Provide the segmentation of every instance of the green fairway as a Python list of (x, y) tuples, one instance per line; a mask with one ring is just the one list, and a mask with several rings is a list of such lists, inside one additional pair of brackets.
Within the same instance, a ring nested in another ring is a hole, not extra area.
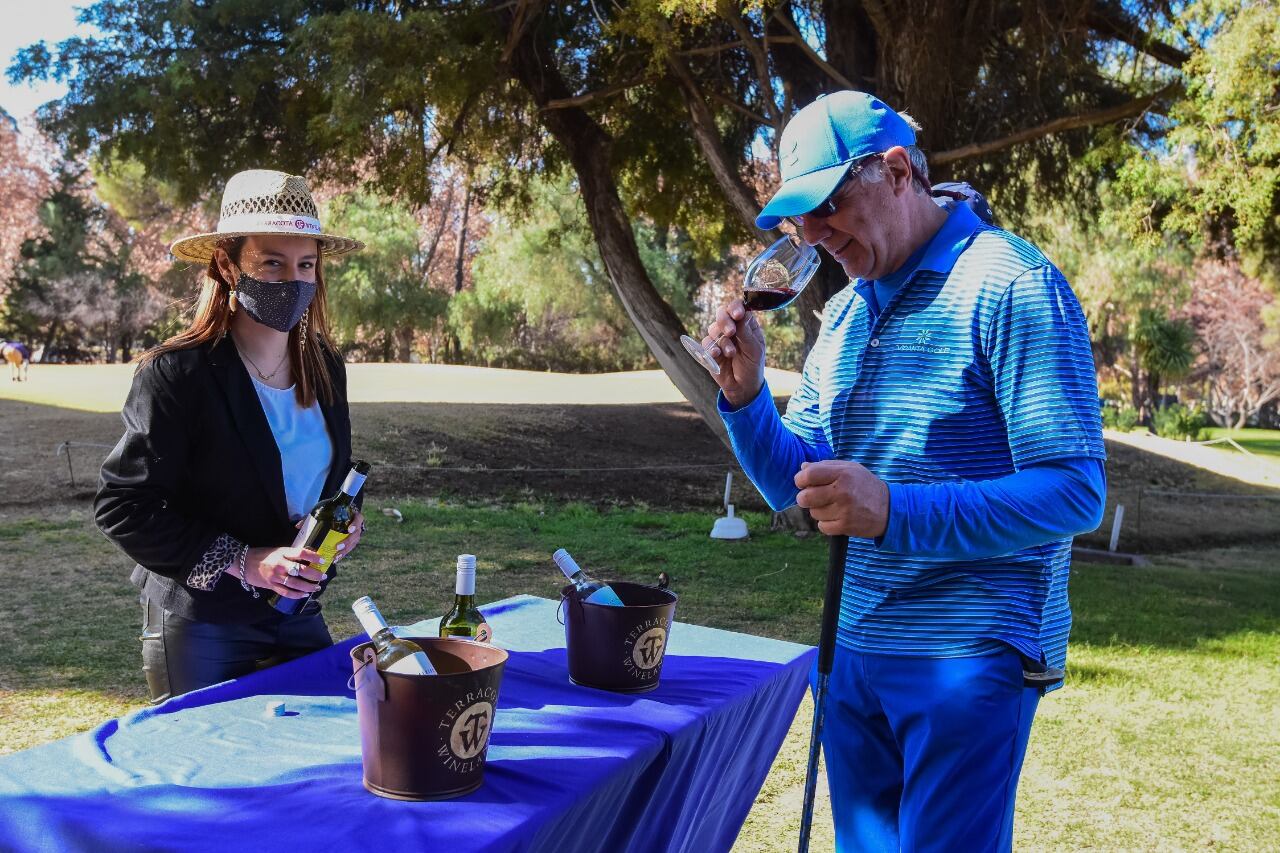
[[(1163, 556), (1150, 568), (1077, 566), (1070, 586), (1076, 615), (1067, 687), (1044, 699), (1037, 719), (1018, 798), (1018, 846), (1023, 849), (1265, 849), (1280, 833), (1280, 794), (1273, 771), (1280, 763), (1280, 551), (1274, 548)], [(585, 564), (611, 578), (650, 582), (664, 569), (681, 595), (678, 620), (810, 643), (816, 641), (826, 541), (768, 532), (764, 515), (746, 514), (754, 535), (747, 543), (709, 541), (711, 515), (534, 503), (449, 505), (404, 500), (402, 525), (377, 511), (388, 502), (370, 503), (368, 536), (327, 595), (330, 624), (337, 638), (358, 630), (347, 606), (358, 594), (373, 594), (393, 622), (438, 616), (450, 602), (454, 555), (464, 551), (479, 554), (478, 595), (483, 602), (522, 592), (555, 598), (560, 582), (549, 558), (554, 547), (569, 547)], [(127, 583), (128, 562), (99, 535), (85, 509), (66, 507), (39, 513), (0, 515), (0, 545), (6, 553), (0, 639), (11, 652), (0, 665), (0, 753), (71, 734), (142, 705), (136, 598)], [(794, 850), (809, 721), (806, 702), (738, 843), (742, 852)], [(829, 849), (831, 838), (824, 796), (814, 849)]]
[[(1230, 438), (1250, 452), (1259, 455), (1263, 455), (1280, 458), (1280, 430), (1252, 429), (1235, 430), (1215, 427), (1205, 429), (1205, 439)], [(1215, 446), (1237, 452), (1230, 444), (1224, 442)]]

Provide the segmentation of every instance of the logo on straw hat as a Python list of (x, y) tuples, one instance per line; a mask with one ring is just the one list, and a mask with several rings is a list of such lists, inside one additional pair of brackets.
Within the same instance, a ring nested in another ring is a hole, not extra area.
[(321, 253), (330, 256), (343, 254), (360, 249), (365, 244), (351, 238), (324, 233), (318, 211), (305, 178), (273, 170), (255, 169), (238, 173), (229, 180), (223, 195), (220, 216), (216, 231), (182, 238), (174, 242), (170, 249), (175, 258), (202, 263), (210, 261), (219, 242), (230, 238), (278, 234), (315, 236), (320, 245)]

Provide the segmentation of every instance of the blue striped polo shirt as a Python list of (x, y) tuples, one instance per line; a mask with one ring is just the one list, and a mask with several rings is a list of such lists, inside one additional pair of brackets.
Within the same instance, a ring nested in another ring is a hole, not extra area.
[(1070, 619), (1067, 591), (1071, 537), (997, 555), (911, 554), (894, 532), (903, 525), (894, 515), (904, 484), (943, 484), (996, 479), (1049, 460), (1105, 458), (1091, 348), (1085, 317), (1066, 279), (1033, 244), (980, 221), (966, 206), (956, 206), (928, 245), (915, 269), (877, 313), (872, 282), (858, 280), (828, 300), (820, 334), (805, 364), (800, 386), (779, 418), (766, 387), (750, 404), (731, 412), (721, 396), (721, 413), (743, 468), (776, 510), (795, 503), (794, 475), (802, 462), (834, 458), (859, 462), (890, 485), (890, 527), (881, 541), (850, 537), (837, 637), (841, 645), (861, 652), (930, 657), (956, 657), (990, 653), (1006, 643), (1031, 658), (1064, 667)]

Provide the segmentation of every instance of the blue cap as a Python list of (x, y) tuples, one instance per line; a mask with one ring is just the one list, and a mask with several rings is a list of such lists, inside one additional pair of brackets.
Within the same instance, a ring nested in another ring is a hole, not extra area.
[(803, 214), (815, 208), (833, 192), (852, 162), (868, 155), (883, 152), (893, 147), (915, 145), (915, 131), (897, 112), (876, 97), (863, 92), (846, 90), (822, 96), (798, 112), (784, 128), (778, 150), (783, 183), (755, 220), (757, 227), (767, 229), (775, 228), (784, 217)]

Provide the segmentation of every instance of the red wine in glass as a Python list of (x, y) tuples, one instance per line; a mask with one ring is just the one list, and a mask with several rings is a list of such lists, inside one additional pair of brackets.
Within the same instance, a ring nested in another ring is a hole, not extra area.
[(800, 293), (799, 289), (777, 287), (745, 289), (743, 295), (743, 302), (746, 308), (751, 311), (770, 311), (784, 307), (796, 298)]
[[(744, 306), (750, 311), (770, 311), (782, 308), (794, 301), (812, 278), (820, 263), (816, 249), (785, 235), (754, 259), (746, 272), (742, 294)], [(710, 372), (717, 375), (721, 372), (720, 365), (705, 346), (688, 335), (682, 335), (680, 340), (686, 351)], [(718, 347), (724, 336), (714, 342)]]

